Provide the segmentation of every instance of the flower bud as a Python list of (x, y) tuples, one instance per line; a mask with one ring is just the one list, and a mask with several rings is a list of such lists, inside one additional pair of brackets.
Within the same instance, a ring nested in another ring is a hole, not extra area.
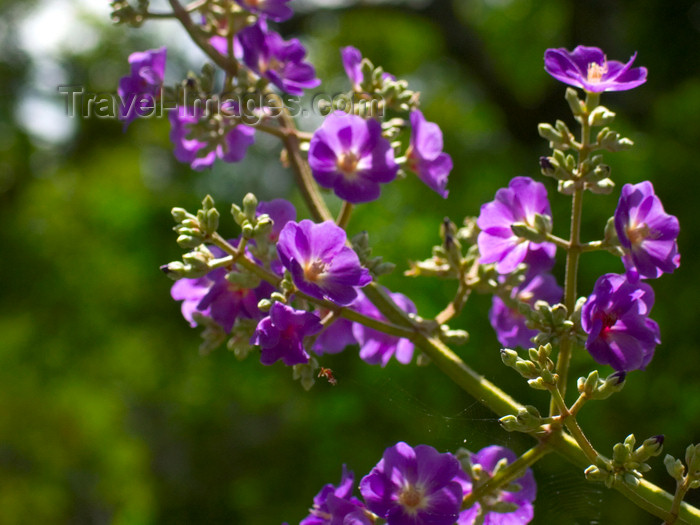
[(683, 464), (680, 459), (676, 459), (668, 453), (664, 459), (664, 464), (669, 475), (677, 481), (681, 481), (685, 473), (685, 468)]

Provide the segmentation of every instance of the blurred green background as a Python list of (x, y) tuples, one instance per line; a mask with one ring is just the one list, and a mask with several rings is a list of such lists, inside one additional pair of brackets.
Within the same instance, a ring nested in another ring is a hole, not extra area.
[[(392, 364), (383, 369), (362, 364), (353, 348), (322, 363), (334, 369), (339, 385), (320, 383), (305, 393), (284, 366), (262, 367), (253, 354), (241, 363), (225, 348), (200, 357), (198, 332), (189, 328), (169, 294), (171, 283), (157, 268), (180, 257), (168, 211), (175, 205), (193, 209), (210, 192), (224, 212), (250, 190), (263, 199), (290, 197), (306, 215), (289, 175), (278, 164), (279, 145), (261, 138), (244, 162), (196, 174), (173, 159), (166, 120), (134, 122), (126, 134), (117, 120), (68, 118), (57, 85), (79, 85), (91, 92), (114, 92), (131, 52), (169, 44), (167, 82), (176, 83), (188, 69), (201, 68), (202, 56), (188, 45), (184, 31), (172, 22), (147, 24), (142, 30), (110, 25), (108, 2), (3, 0), (0, 4), (0, 272), (0, 523), (131, 524), (186, 523), (273, 524), (300, 521), (321, 485), (339, 480), (343, 462), (361, 477), (377, 462), (385, 448), (400, 440), (451, 451), (463, 445), (474, 450), (495, 442), (523, 452), (531, 441), (503, 432), (493, 416), (434, 369)], [(663, 342), (646, 372), (633, 372), (623, 393), (584, 409), (581, 423), (603, 454), (632, 432), (640, 439), (665, 433), (667, 452), (681, 457), (687, 444), (700, 441), (700, 346), (697, 342), (700, 269), (698, 146), (700, 142), (700, 1), (518, 0), (319, 2), (298, 0), (297, 15), (279, 30), (303, 39), (328, 93), (346, 89), (338, 48), (350, 44), (421, 92), (424, 115), (441, 126), (455, 166), (449, 181), (450, 198), (445, 202), (412, 177), (385, 187), (382, 200), (359, 207), (349, 231), (369, 230), (376, 253), (398, 263), (398, 270), (382, 282), (413, 297), (423, 317), (435, 315), (453, 295), (453, 284), (402, 277), (408, 261), (428, 257), (444, 215), (456, 221), (473, 214), (515, 175), (538, 176), (537, 158), (548, 150), (536, 131), (537, 122), (562, 118), (571, 124), (562, 86), (544, 73), (542, 56), (547, 47), (601, 46), (611, 59), (626, 60), (636, 50), (639, 64), (649, 68), (649, 82), (634, 91), (604, 95), (603, 103), (618, 113), (616, 125), (636, 142), (634, 150), (608, 157), (618, 188), (611, 196), (585, 197), (584, 240), (599, 238), (624, 183), (651, 179), (666, 208), (681, 219), (681, 269), (654, 282), (657, 298), (652, 317), (660, 323)], [(581, 473), (552, 455), (534, 467), (539, 484), (535, 523), (659, 523), (615, 493), (583, 481)], [(471, 343), (456, 350), (472, 366), (524, 402), (544, 406), (545, 398), (500, 364), (497, 340), (485, 320), (491, 298), (475, 295), (455, 325), (471, 332)], [(603, 253), (583, 258), (579, 293), (586, 295), (601, 272), (622, 272), (621, 263)], [(555, 233), (566, 236), (569, 202), (546, 180), (554, 210)], [(584, 375), (595, 365), (584, 351), (575, 356), (572, 376)], [(668, 490), (674, 490), (659, 457), (649, 478)], [(222, 230), (235, 234), (233, 222), (224, 220)], [(319, 121), (307, 120), (299, 124), (311, 130)]]

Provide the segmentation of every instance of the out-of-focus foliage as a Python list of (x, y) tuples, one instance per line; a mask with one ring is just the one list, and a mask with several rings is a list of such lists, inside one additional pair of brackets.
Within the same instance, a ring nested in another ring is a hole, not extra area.
[[(60, 46), (47, 56), (29, 55), (18, 40), (23, 21), (44, 4), (9, 0), (0, 5), (0, 229), (2, 290), (0, 312), (0, 523), (217, 523), (252, 524), (298, 522), (321, 485), (339, 480), (342, 462), (363, 476), (394, 442), (427, 443), (443, 451), (503, 444), (521, 451), (529, 442), (502, 432), (493, 416), (430, 367), (368, 367), (351, 350), (322, 362), (334, 370), (339, 386), (320, 383), (306, 394), (284, 366), (262, 367), (253, 355), (241, 363), (225, 348), (204, 357), (197, 355), (198, 335), (181, 318), (158, 265), (179, 258), (168, 212), (171, 206), (195, 207), (205, 193), (213, 193), (223, 213), (248, 190), (265, 199), (289, 196), (303, 209), (288, 174), (277, 164), (278, 145), (262, 139), (244, 162), (196, 174), (173, 160), (165, 120), (134, 122), (125, 135), (116, 120), (72, 119), (73, 133), (53, 144), (28, 133), (68, 117), (48, 114), (26, 102), (36, 96), (62, 107), (55, 83), (82, 85), (90, 92), (114, 91), (130, 52), (160, 45), (159, 35), (185, 42), (185, 33), (174, 24), (137, 30), (109, 26), (107, 1), (103, 17), (76, 18), (66, 37), (82, 44)], [(473, 214), (515, 175), (538, 176), (537, 158), (547, 150), (535, 124), (568, 115), (563, 88), (543, 72), (542, 58), (545, 48), (599, 45), (614, 59), (625, 60), (637, 49), (639, 64), (649, 68), (649, 83), (633, 92), (605, 95), (603, 102), (619, 114), (618, 123), (636, 143), (634, 150), (609, 157), (617, 185), (651, 179), (667, 210), (681, 219), (681, 270), (653, 283), (657, 296), (653, 317), (660, 324), (663, 342), (647, 371), (632, 373), (622, 394), (584, 408), (582, 424), (602, 452), (632, 432), (641, 438), (664, 432), (667, 451), (677, 456), (700, 437), (700, 368), (697, 315), (700, 274), (697, 149), (700, 142), (700, 2), (516, 0), (428, 1), (419, 4), (355, 5), (336, 10), (312, 4), (281, 28), (307, 42), (326, 91), (346, 89), (337, 48), (351, 44), (420, 91), (424, 115), (441, 126), (455, 163), (446, 203), (412, 177), (385, 187), (382, 200), (358, 208), (349, 231), (369, 230), (376, 253), (400, 265), (383, 283), (412, 297), (424, 318), (436, 314), (454, 293), (452, 284), (402, 278), (408, 260), (426, 258), (445, 214), (456, 221)], [(540, 487), (535, 523), (657, 523), (618, 495), (584, 482), (583, 475), (552, 456), (534, 468)], [(471, 342), (457, 351), (468, 363), (514, 395), (536, 405), (544, 400), (500, 364), (497, 339), (484, 321), (490, 300), (475, 296), (454, 327), (470, 330)], [(584, 240), (598, 238), (618, 199), (586, 196)], [(582, 260), (580, 294), (588, 294), (599, 273), (623, 270), (620, 262), (602, 253)], [(566, 235), (569, 203), (546, 181), (554, 204), (555, 232)], [(200, 65), (171, 49), (167, 78)], [(585, 374), (594, 364), (583, 351), (575, 355), (573, 376)], [(674, 487), (658, 461), (650, 478), (670, 490)]]

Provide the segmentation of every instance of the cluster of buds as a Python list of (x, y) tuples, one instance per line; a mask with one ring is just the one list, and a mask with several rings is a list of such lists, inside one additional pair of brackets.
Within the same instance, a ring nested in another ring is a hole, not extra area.
[(112, 7), (111, 17), (112, 21), (117, 24), (125, 24), (134, 27), (140, 27), (143, 23), (145, 19), (145, 13), (147, 12), (149, 4), (149, 0), (138, 0), (136, 9), (131, 5), (128, 0), (116, 0), (111, 2), (111, 9)]
[(579, 98), (575, 89), (567, 88), (566, 99), (577, 121), (589, 128), (602, 127), (592, 145), (577, 143), (567, 125), (562, 120), (557, 120), (554, 126), (544, 123), (538, 126), (539, 135), (548, 140), (553, 152), (551, 156), (540, 157), (540, 166), (542, 174), (558, 180), (558, 191), (569, 196), (578, 188), (583, 188), (597, 194), (608, 194), (614, 189), (614, 184), (610, 177), (610, 167), (603, 163), (602, 155), (592, 155), (579, 164), (573, 155), (564, 153), (570, 149), (581, 151), (585, 148), (589, 151), (602, 150), (613, 152), (629, 149), (633, 145), (632, 141), (611, 130), (608, 126), (614, 119), (615, 113), (603, 106), (587, 107), (587, 103)]
[(589, 466), (584, 472), (587, 480), (603, 482), (609, 489), (618, 482), (624, 482), (633, 486), (637, 486), (644, 473), (648, 472), (652, 468), (645, 462), (652, 457), (657, 456), (662, 452), (664, 439), (663, 435), (654, 436), (644, 441), (641, 446), (635, 449), (636, 439), (632, 433), (621, 443), (617, 443), (613, 448), (612, 461), (600, 457), (596, 465)]
[(569, 318), (566, 306), (562, 304), (550, 305), (545, 301), (537, 300), (532, 308), (528, 303), (519, 302), (517, 306), (519, 312), (527, 318), (526, 326), (531, 329), (535, 329), (539, 332), (532, 341), (538, 345), (544, 345), (552, 343), (557, 344), (563, 339), (571, 336), (575, 323)]
[(691, 444), (686, 448), (685, 457), (685, 466), (680, 459), (676, 459), (668, 453), (664, 459), (664, 464), (668, 472), (677, 482), (685, 484), (690, 488), (700, 488), (700, 444), (696, 445)]
[(532, 433), (540, 430), (544, 431), (542, 427), (544, 420), (536, 407), (530, 405), (526, 405), (518, 410), (517, 414), (513, 415), (507, 415), (500, 418), (499, 422), (504, 429), (509, 432), (516, 432)]
[(587, 400), (600, 400), (605, 399), (622, 390), (625, 384), (626, 372), (615, 372), (606, 378), (601, 379), (597, 370), (593, 370), (587, 377), (580, 377), (577, 381), (577, 387), (580, 394)]
[(501, 358), (504, 363), (515, 370), (523, 377), (528, 379), (528, 385), (533, 388), (539, 390), (548, 390), (556, 387), (558, 383), (559, 377), (554, 371), (555, 365), (550, 357), (552, 350), (552, 345), (548, 343), (537, 348), (529, 348), (528, 353), (529, 359), (524, 359), (520, 358), (515, 350), (509, 349), (501, 349)]
[[(408, 276), (430, 276), (434, 277), (458, 279), (472, 268), (474, 264), (478, 264), (479, 254), (477, 243), (478, 230), (474, 216), (465, 218), (462, 227), (458, 228), (446, 216), (439, 228), (441, 243), (432, 247), (432, 257), (423, 261), (411, 262), (409, 270), (404, 273)], [(492, 265), (479, 266), (480, 277), (474, 279), (474, 285), (479, 282), (488, 282), (490, 277), (496, 287), (496, 275)], [(463, 248), (463, 243), (470, 245), (465, 254)]]
[(370, 273), (374, 278), (390, 273), (395, 269), (396, 265), (390, 262), (385, 262), (381, 256), (371, 257), (371, 248), (369, 242), (369, 235), (365, 230), (352, 237), (351, 241), (353, 249), (357, 254), (360, 262)]

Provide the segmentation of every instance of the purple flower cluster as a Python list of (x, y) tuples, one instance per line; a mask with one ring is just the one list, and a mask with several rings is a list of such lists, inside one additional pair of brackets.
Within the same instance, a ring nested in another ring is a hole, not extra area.
[[(174, 283), (171, 289), (171, 298), (183, 302), (181, 307), (183, 316), (193, 327), (197, 324), (194, 318), (195, 313), (211, 318), (227, 332), (230, 332), (237, 318), (259, 319), (264, 316), (257, 306), (260, 300), (269, 297), (273, 290), (272, 286), (265, 282), (253, 289), (243, 288), (226, 279), (227, 272), (223, 267), (211, 271), (203, 277), (196, 279), (183, 278)], [(289, 220), (294, 220), (296, 213), (292, 204), (281, 199), (276, 199), (272, 201), (259, 203), (257, 210), (258, 214), (267, 213), (273, 221), (272, 236), (280, 231)], [(224, 257), (223, 251), (214, 245), (208, 248), (215, 257)], [(239, 241), (235, 239), (229, 242), (236, 247)]]
[(254, 128), (241, 124), (233, 125), (225, 133), (222, 140), (216, 144), (209, 143), (190, 137), (192, 130), (192, 126), (200, 122), (202, 115), (201, 109), (179, 106), (176, 111), (172, 111), (168, 114), (171, 125), (170, 138), (174, 145), (174, 155), (178, 161), (190, 164), (193, 170), (202, 170), (213, 165), (217, 157), (226, 162), (239, 162), (245, 157), (248, 147), (253, 144), (255, 132)]
[[(364, 81), (364, 77), (361, 66), (363, 58), (361, 52), (356, 48), (352, 46), (348, 46), (341, 48), (341, 57), (344, 69), (349, 79), (353, 85), (353, 89), (359, 92)], [(382, 80), (395, 80), (394, 75), (384, 72), (382, 75)]]
[[(359, 323), (352, 323), (352, 334), (360, 346), (360, 358), (369, 364), (379, 364), (383, 367), (387, 365), (392, 356), (402, 364), (410, 363), (414, 350), (414, 345), (410, 340), (393, 336), (377, 331)], [(352, 305), (354, 309), (367, 316), (378, 320), (387, 321), (379, 311), (362, 293), (359, 299)], [(417, 312), (415, 305), (408, 297), (399, 293), (388, 293), (392, 300), (406, 313), (413, 314)]]
[(608, 61), (602, 50), (596, 47), (578, 46), (571, 52), (563, 48), (555, 49), (548, 49), (545, 53), (545, 70), (556, 79), (566, 84), (581, 88), (588, 92), (597, 93), (608, 91), (620, 91), (632, 89), (646, 82), (647, 69), (643, 67), (631, 68), (636, 56), (636, 52), (626, 64), (616, 61)]
[[(488, 504), (493, 505), (500, 502), (513, 504), (518, 508), (511, 512), (488, 512), (488, 506), (477, 503), (460, 513), (457, 525), (472, 525), (476, 523), (482, 523), (486, 525), (508, 525), (525, 524), (532, 520), (534, 513), (533, 502), (536, 496), (536, 485), (532, 471), (528, 468), (524, 475), (515, 481), (522, 488), (516, 492), (496, 491), (488, 496)], [(471, 455), (470, 459), (472, 466), (478, 466), (491, 477), (497, 464), (504, 459), (511, 464), (517, 457), (514, 452), (506, 448), (498, 446), (489, 446)], [(474, 483), (465, 473), (460, 472), (459, 480), (466, 495), (473, 491)]]
[(495, 263), (497, 272), (503, 274), (510, 273), (529, 256), (533, 256), (538, 251), (543, 251), (549, 259), (554, 257), (556, 246), (550, 242), (535, 243), (515, 235), (511, 228), (514, 223), (521, 222), (535, 228), (535, 214), (551, 217), (551, 211), (544, 185), (535, 181), (528, 177), (514, 177), (507, 188), (502, 188), (497, 191), (494, 201), (482, 205), (476, 225), (481, 229), (477, 240), (480, 256), (480, 262), (484, 264)]
[(303, 95), (303, 90), (320, 86), (320, 80), (316, 77), (314, 67), (305, 61), (306, 51), (303, 45), (296, 38), (286, 41), (277, 33), (268, 29), (264, 20), (242, 29), (236, 36), (239, 45), (243, 63), (251, 70), (260, 76), (268, 80), (283, 92), (293, 95)]
[[(449, 453), (440, 453), (429, 445), (410, 446), (402, 441), (386, 449), (381, 460), (360, 482), (360, 492), (364, 502), (352, 496), (353, 474), (343, 466), (343, 474), (339, 486), (327, 484), (317, 495), (307, 517), (299, 525), (368, 525), (381, 518), (389, 525), (470, 525), (478, 522), (493, 525), (527, 524), (533, 517), (533, 504), (536, 494), (536, 485), (530, 468), (516, 482), (522, 487), (515, 492), (497, 491), (487, 496), (487, 506), (476, 503), (468, 509), (461, 511), (462, 502), (475, 486), (491, 476), (497, 464), (504, 459), (511, 463), (517, 458), (513, 452), (502, 447), (491, 446), (471, 455), (471, 464), (481, 468), (482, 476), (474, 481), (463, 471), (457, 458)], [(492, 506), (502, 501), (516, 506), (514, 511), (504, 513), (491, 510)]]
[(430, 188), (444, 198), (448, 197), (448, 191), (446, 187), (448, 176), (453, 166), (451, 156), (443, 152), (443, 135), (438, 125), (427, 121), (419, 110), (413, 110), (410, 115), (410, 121), (412, 130), (409, 147), (406, 154), (408, 168), (417, 174), (420, 179)]
[[(512, 348), (519, 347), (529, 348), (531, 339), (539, 332), (526, 326), (526, 317), (516, 309), (507, 306), (502, 299), (494, 295), (492, 301), (492, 305), (489, 315), (489, 320), (496, 333), (498, 340), (504, 347)], [(554, 276), (547, 272), (542, 272), (535, 266), (531, 266), (522, 282), (511, 291), (510, 298), (514, 300), (524, 302), (532, 305), (539, 300), (543, 300), (550, 304), (554, 304), (561, 300), (563, 293), (562, 288), (558, 285)]]
[(624, 275), (607, 274), (600, 277), (595, 284), (593, 292), (588, 298), (582, 310), (582, 327), (587, 334), (586, 348), (597, 362), (609, 365), (618, 371), (628, 371), (645, 368), (652, 358), (656, 345), (660, 343), (659, 328), (656, 322), (647, 318), (654, 303), (654, 294), (652, 288), (645, 283), (628, 281)]
[(672, 273), (680, 264), (680, 257), (676, 240), (679, 233), (679, 224), (677, 218), (666, 213), (659, 198), (655, 195), (652, 183), (647, 181), (635, 185), (627, 184), (623, 187), (620, 199), (614, 215), (614, 223), (619, 240), (626, 254), (623, 260), (627, 268), (628, 277), (632, 280), (638, 278), (656, 278), (665, 273)]
[(131, 68), (130, 75), (120, 79), (118, 91), (121, 101), (119, 111), (119, 118), (125, 122), (125, 127), (138, 117), (151, 114), (155, 106), (155, 102), (159, 95), (163, 83), (166, 64), (167, 49), (163, 47), (158, 49), (132, 53), (128, 59)]
[(382, 136), (381, 124), (373, 119), (366, 120), (358, 116), (345, 113), (341, 111), (335, 111), (326, 117), (322, 125), (314, 134), (310, 142), (308, 159), (313, 176), (322, 187), (333, 189), (338, 197), (352, 203), (361, 203), (375, 200), (380, 195), (380, 184), (391, 182), (396, 177), (399, 167), (394, 158), (394, 153), (389, 141)]
[(259, 345), (261, 349), (261, 363), (268, 366), (281, 359), (285, 365), (290, 366), (297, 364), (307, 363), (310, 358), (304, 347), (304, 338), (320, 332), (323, 328), (317, 315), (303, 310), (297, 310), (281, 303), (277, 302), (272, 305), (268, 316), (260, 321), (251, 340), (251, 344)]

